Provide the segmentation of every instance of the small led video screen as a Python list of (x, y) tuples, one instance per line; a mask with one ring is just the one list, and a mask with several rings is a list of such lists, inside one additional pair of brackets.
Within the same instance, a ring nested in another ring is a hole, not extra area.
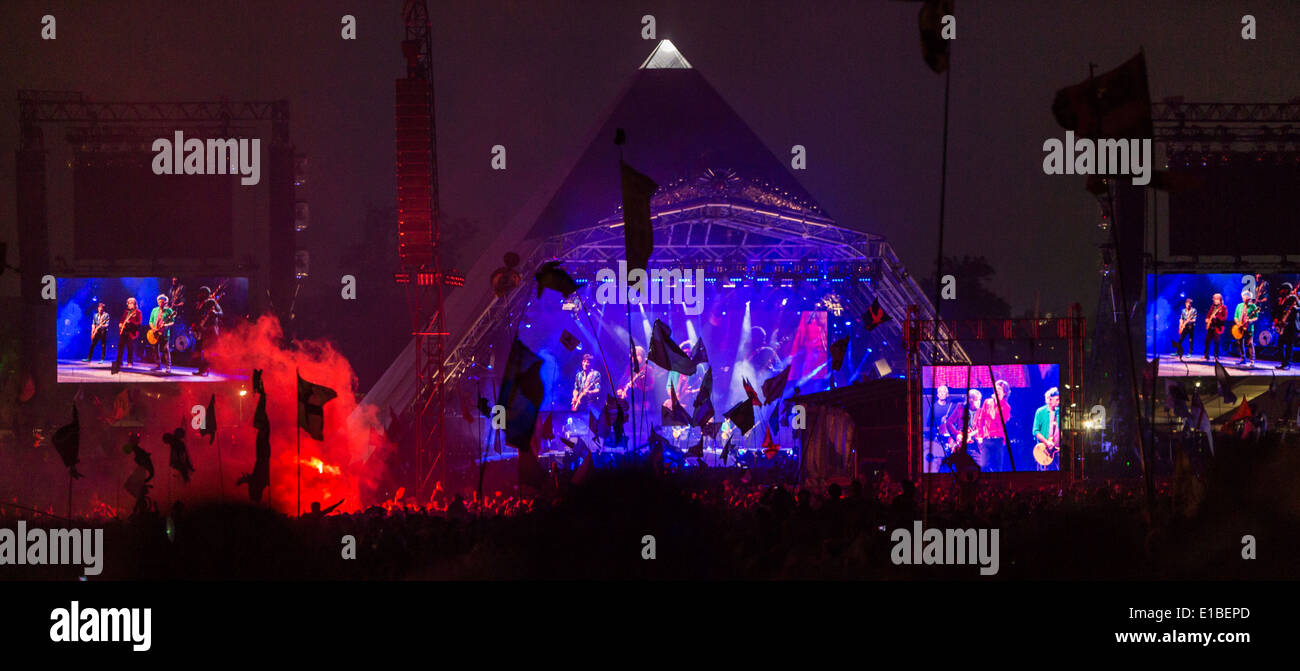
[(1233, 376), (1300, 375), (1300, 366), (1292, 364), (1297, 357), (1292, 351), (1300, 325), (1300, 306), (1294, 291), (1300, 280), (1300, 274), (1286, 273), (1189, 273), (1148, 275), (1145, 323), (1147, 360), (1159, 359), (1158, 374), (1165, 377), (1213, 376), (1218, 362)]
[(927, 473), (956, 473), (974, 464), (983, 472), (1031, 472), (1060, 470), (1061, 420), (1061, 394), (1059, 384), (1059, 366), (1055, 364), (1018, 364), (1014, 365), (926, 366), (922, 368), (922, 390), (923, 470)]
[(248, 311), (248, 279), (201, 276), (160, 278), (64, 278), (57, 280), (57, 381), (73, 383), (122, 382), (132, 383), (222, 381), (247, 378), (249, 372), (212, 369), (205, 352)]

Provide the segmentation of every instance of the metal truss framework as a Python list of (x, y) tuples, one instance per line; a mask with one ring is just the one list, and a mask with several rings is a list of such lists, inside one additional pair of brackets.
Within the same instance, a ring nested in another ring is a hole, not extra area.
[[(932, 305), (883, 237), (836, 227), (829, 219), (791, 211), (758, 208), (749, 203), (713, 200), (677, 205), (652, 216), (656, 246), (653, 259), (705, 265), (728, 264), (728, 271), (752, 281), (760, 267), (784, 266), (794, 276), (819, 263), (838, 263), (850, 273), (843, 290), (866, 305), (875, 298), (895, 320), (884, 326), (898, 336), (902, 335), (901, 318), (911, 306), (924, 306), (925, 314), (933, 317)], [(520, 268), (536, 268), (548, 260), (613, 266), (626, 256), (621, 218), (613, 218), (591, 227), (556, 236), (539, 243)], [(473, 362), (479, 361), (492, 334), (515, 322), (525, 309), (533, 285), (527, 282), (503, 298), (495, 298), (480, 314), (450, 352), (444, 369), (448, 386), (456, 384)], [(931, 342), (924, 346), (926, 360), (957, 364), (970, 360), (959, 343), (949, 350)], [(875, 274), (870, 284), (856, 280)]]
[(1283, 150), (1282, 145), (1291, 145), (1290, 151), (1296, 151), (1300, 136), (1300, 100), (1288, 103), (1195, 103), (1173, 102), (1154, 103), (1151, 107), (1156, 142), (1165, 144), (1170, 155), (1176, 151), (1178, 143), (1209, 143), (1225, 146), (1237, 144), (1251, 144), (1261, 151), (1268, 145), (1274, 145), (1274, 150)]
[[(954, 346), (960, 341), (1028, 340), (1034, 342), (1049, 340), (1068, 341), (1065, 376), (1063, 380), (1061, 431), (1063, 438), (1061, 463), (1070, 463), (1069, 471), (1061, 470), (1070, 481), (1083, 476), (1081, 452), (1078, 437), (1083, 413), (1078, 404), (1083, 397), (1083, 347), (1086, 331), (1081, 305), (1071, 304), (1069, 316), (1065, 318), (1037, 319), (935, 320), (923, 317), (916, 305), (909, 306), (903, 327), (905, 348), (907, 352), (908, 477), (913, 480), (923, 469), (923, 427), (920, 420), (922, 413), (922, 347), (928, 344)], [(1030, 364), (1043, 362), (1025, 361)]]
[(289, 144), (289, 104), (287, 100), (263, 101), (167, 102), (96, 102), (79, 92), (20, 90), (18, 94), (19, 118), (22, 129), (22, 149), (41, 149), (43, 142), (38, 123), (84, 124), (101, 128), (115, 124), (160, 123), (173, 130), (180, 126), (201, 126), (234, 122), (269, 122), (272, 130), (271, 143)]

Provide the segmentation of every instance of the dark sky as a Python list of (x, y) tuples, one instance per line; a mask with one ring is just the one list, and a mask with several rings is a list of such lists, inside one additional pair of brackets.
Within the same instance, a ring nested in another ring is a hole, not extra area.
[[(659, 38), (670, 38), (779, 157), (797, 143), (808, 148), (808, 167), (799, 180), (842, 225), (886, 235), (917, 277), (931, 273), (938, 204), (942, 79), (926, 69), (919, 54), (915, 4), (887, 1), (743, 2), (487, 1), (433, 3), (442, 203), (447, 215), (483, 222), (482, 239), (510, 219), (543, 183), (564, 172), (654, 44), (640, 39), (640, 16), (655, 14)], [(953, 51), (947, 247), (948, 253), (986, 255), (998, 272), (994, 287), (1019, 311), (1032, 306), (1037, 289), (1045, 311), (1081, 301), (1091, 316), (1098, 291), (1096, 205), (1075, 177), (1042, 175), (1042, 142), (1063, 134), (1049, 113), (1054, 90), (1085, 78), (1090, 60), (1107, 70), (1145, 47), (1153, 100), (1177, 94), (1196, 101), (1282, 102), (1300, 95), (1300, 3), (1283, 1), (1051, 2), (957, 1), (958, 38)], [(290, 99), (294, 141), (311, 159), (313, 284), (304, 291), (337, 290), (340, 248), (369, 237), (361, 225), (367, 204), (393, 204), (393, 79), (402, 74), (400, 2), (319, 1), (315, 2), (205, 2), (6, 2), (0, 13), (0, 175), (5, 186), (0, 201), (3, 239), (13, 240), (13, 156), (17, 131), (14, 91), (19, 88), (82, 90), (101, 100)], [(497, 143), (509, 148), (509, 170), (489, 170), (489, 149)], [(1247, 10), (1259, 20), (1259, 40), (1240, 40), (1240, 17)], [(39, 40), (40, 15), (58, 18), (58, 40)], [(339, 39), (341, 15), (358, 17), (358, 41)], [(5, 276), (0, 291), (13, 295), (17, 283)]]

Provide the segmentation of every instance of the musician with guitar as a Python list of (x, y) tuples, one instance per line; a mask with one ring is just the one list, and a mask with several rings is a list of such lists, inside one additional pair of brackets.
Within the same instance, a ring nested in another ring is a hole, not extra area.
[(1210, 360), (1210, 347), (1213, 343), (1214, 351), (1214, 360), (1218, 361), (1220, 354), (1220, 341), (1225, 329), (1227, 318), (1227, 309), (1221, 293), (1214, 293), (1212, 299), (1212, 305), (1205, 319), (1206, 329), (1205, 360)]
[(1300, 297), (1297, 297), (1294, 287), (1291, 283), (1282, 283), (1280, 287), (1274, 324), (1279, 333), (1279, 344), (1281, 348), (1281, 363), (1276, 367), (1280, 370), (1288, 370), (1290, 366), (1292, 351), (1296, 343), (1297, 333), (1300, 328)]
[[(1185, 299), (1185, 305), (1181, 312), (1178, 330), (1178, 338), (1176, 346), (1181, 361), (1185, 353), (1191, 354), (1194, 347), (1194, 329), (1198, 314), (1196, 309), (1193, 304), (1193, 299), (1189, 297)], [(1187, 346), (1185, 350), (1182, 345), (1183, 339), (1187, 339)]]
[(984, 415), (981, 411), (982, 401), (982, 393), (977, 389), (969, 389), (967, 393), (967, 402), (950, 413), (946, 433), (953, 437), (948, 440), (947, 450), (949, 454), (964, 450), (983, 471), (989, 464), (989, 456), (985, 449), (984, 442), (988, 435), (987, 428), (984, 424)]
[(1234, 338), (1239, 344), (1241, 352), (1241, 359), (1238, 365), (1254, 369), (1256, 360), (1254, 340), (1255, 323), (1259, 316), (1260, 309), (1253, 294), (1248, 288), (1241, 292), (1242, 303), (1238, 305), (1235, 311), (1232, 333)]
[(588, 412), (599, 411), (602, 405), (599, 398), (601, 390), (600, 373), (591, 366), (594, 358), (591, 354), (583, 354), (581, 361), (581, 368), (576, 375), (571, 402), (571, 410), (577, 412), (584, 407)]
[(986, 455), (986, 466), (982, 466), (983, 470), (1003, 471), (1007, 470), (1007, 443), (1005, 428), (1011, 420), (1011, 409), (1008, 399), (1011, 392), (1010, 384), (1005, 380), (995, 380), (993, 396), (985, 400), (980, 411), (980, 418), (977, 424), (983, 428), (984, 437), (982, 448)]
[(85, 362), (91, 362), (96, 344), (100, 345), (101, 352), (100, 363), (104, 363), (106, 357), (108, 328), (112, 317), (106, 312), (104, 303), (100, 302), (97, 305), (97, 311), (92, 317), (91, 343)]
[(194, 321), (191, 331), (195, 339), (195, 354), (198, 364), (197, 370), (192, 374), (203, 376), (208, 375), (209, 365), (205, 355), (205, 349), (211, 347), (220, 330), (220, 320), (223, 315), (219, 299), (225, 287), (224, 281), (214, 293), (207, 285), (199, 288), (199, 303), (194, 313)]
[(149, 330), (147, 334), (147, 342), (155, 348), (156, 358), (156, 365), (153, 370), (162, 370), (164, 358), (166, 359), (166, 373), (172, 373), (171, 344), (170, 333), (175, 321), (175, 312), (169, 305), (169, 297), (161, 293), (156, 299), (157, 305), (151, 312), (149, 320)]
[(116, 357), (111, 369), (111, 374), (116, 375), (121, 370), (123, 355), (126, 355), (128, 367), (134, 366), (134, 343), (139, 334), (142, 317), (135, 298), (131, 297), (127, 299), (126, 310), (120, 323)]
[(1045, 392), (1045, 405), (1040, 407), (1036, 412), (1033, 424), (1033, 433), (1037, 442), (1033, 455), (1039, 471), (1052, 470), (1060, 470), (1056, 463), (1060, 449), (1059, 407), (1060, 401), (1058, 388), (1053, 387)]
[(638, 369), (616, 393), (620, 399), (627, 398), (630, 392), (634, 390), (643, 400), (653, 387), (653, 374), (648, 364), (645, 347), (635, 346), (635, 355)]

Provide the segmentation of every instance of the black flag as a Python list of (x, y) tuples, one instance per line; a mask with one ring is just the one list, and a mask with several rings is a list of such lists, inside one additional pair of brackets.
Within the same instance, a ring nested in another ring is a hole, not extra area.
[(703, 380), (694, 400), (694, 407), (697, 409), (706, 402), (710, 402), (710, 407), (712, 407), (711, 402), (711, 396), (713, 385), (712, 369), (711, 366), (706, 371)]
[(217, 425), (215, 405), (215, 394), (212, 394), (207, 408), (204, 425), (199, 431), (199, 436), (208, 435), (210, 446), (214, 441), (217, 429)]
[(765, 404), (769, 404), (780, 398), (783, 393), (789, 377), (790, 370), (790, 366), (788, 366), (776, 375), (764, 381), (762, 386)]
[(1147, 73), (1144, 54), (1140, 53), (1114, 69), (1057, 92), (1052, 107), (1053, 116), (1062, 128), (1075, 131), (1082, 138), (1152, 138), (1153, 132)]
[(755, 424), (754, 407), (753, 403), (747, 398), (737, 404), (727, 412), (724, 416), (729, 419), (741, 430), (742, 434), (747, 434)]
[(936, 73), (943, 73), (949, 68), (949, 41), (942, 36), (944, 15), (953, 15), (954, 7), (954, 0), (925, 0), (918, 17), (923, 57), (928, 67)]
[(324, 440), (323, 432), (324, 424), (323, 408), (325, 404), (337, 396), (337, 392), (331, 388), (309, 382), (297, 375), (298, 399), (298, 426), (308, 433), (310, 437), (320, 441)]
[(708, 355), (704, 344), (701, 337), (696, 342), (691, 355), (691, 361), (697, 365), (704, 363), (708, 363)]
[(831, 369), (837, 372), (841, 368), (846, 357), (850, 337), (846, 336), (834, 342), (830, 345), (831, 363)]
[(648, 359), (663, 369), (689, 375), (695, 374), (696, 364), (681, 349), (672, 339), (670, 328), (657, 318), (653, 327)]
[(545, 394), (540, 372), (542, 359), (516, 338), (513, 342), (503, 377), (499, 402), (506, 408), (506, 443), (523, 452), (531, 449), (532, 436), (536, 428), (539, 411)]
[(706, 399), (705, 402), (697, 406), (691, 422), (692, 425), (697, 426), (703, 429), (710, 423), (712, 423), (715, 414), (715, 410), (711, 400)]
[(628, 270), (637, 269), (645, 269), (654, 246), (650, 206), (650, 199), (659, 187), (653, 180), (637, 171), (620, 160), (625, 246), (625, 252)]
[(550, 261), (543, 264), (535, 274), (535, 279), (537, 283), (537, 297), (540, 298), (544, 288), (550, 288), (560, 293), (566, 298), (578, 290), (578, 284), (560, 267), (561, 261)]
[(1237, 398), (1232, 390), (1231, 378), (1226, 369), (1220, 362), (1216, 360), (1215, 365), (1215, 375), (1219, 394), (1222, 398), (1225, 404), (1230, 405), (1235, 404)]
[(74, 402), (73, 407), (73, 419), (71, 423), (59, 428), (53, 435), (51, 439), (55, 449), (68, 469), (71, 477), (75, 479), (83, 477), (77, 470), (76, 466), (79, 462), (80, 423), (77, 409)]

